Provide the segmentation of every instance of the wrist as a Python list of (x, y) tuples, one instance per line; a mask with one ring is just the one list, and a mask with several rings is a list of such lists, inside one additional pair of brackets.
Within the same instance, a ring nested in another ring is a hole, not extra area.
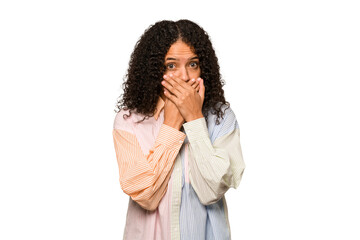
[(163, 124), (164, 124), (171, 127), (176, 129), (179, 130), (180, 130), (181, 126), (182, 128), (183, 120), (182, 122), (168, 121), (164, 121)]
[(202, 118), (204, 117), (202, 113), (197, 113), (199, 114), (195, 114), (190, 116), (186, 119), (186, 122), (189, 122), (197, 119)]

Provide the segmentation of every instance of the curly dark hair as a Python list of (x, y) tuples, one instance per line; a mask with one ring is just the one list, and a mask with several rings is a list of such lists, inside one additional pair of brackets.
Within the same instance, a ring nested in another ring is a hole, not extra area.
[(222, 88), (225, 84), (221, 77), (218, 60), (207, 32), (197, 24), (187, 19), (182, 19), (175, 22), (166, 20), (159, 21), (147, 28), (136, 44), (130, 58), (128, 71), (124, 78), (124, 82), (122, 86), (124, 93), (118, 98), (117, 103), (118, 113), (122, 109), (129, 110), (130, 115), (125, 116), (130, 117), (132, 110), (145, 116), (138, 123), (154, 115), (157, 102), (162, 90), (161, 80), (166, 70), (165, 61), (165, 57), (172, 44), (179, 40), (181, 40), (194, 50), (199, 59), (199, 64), (201, 72), (200, 78), (204, 79), (205, 91), (205, 96), (202, 108), (203, 115), (207, 122), (208, 116), (208, 111), (217, 115), (216, 124), (220, 124), (219, 117), (223, 118), (224, 112), (220, 111), (223, 105), (230, 107), (230, 103), (225, 101), (224, 92)]

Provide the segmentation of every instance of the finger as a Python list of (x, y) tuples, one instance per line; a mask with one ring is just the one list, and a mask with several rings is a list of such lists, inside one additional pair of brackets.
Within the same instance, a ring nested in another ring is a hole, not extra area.
[(194, 78), (189, 81), (191, 85), (191, 87), (197, 91), (198, 92), (200, 88), (200, 84), (198, 79), (199, 79), (201, 78), (196, 79)]
[(183, 80), (178, 76), (174, 74), (170, 73), (169, 76), (170, 79), (174, 81), (175, 82), (171, 82), (175, 88), (177, 88), (180, 92), (184, 90), (182, 89), (186, 89), (189, 90), (190, 88), (190, 86)]
[(173, 96), (175, 95), (172, 95), (169, 91), (165, 90), (164, 89), (164, 94), (167, 98), (167, 99), (171, 101), (177, 106), (176, 101), (176, 97)]
[(204, 101), (205, 90), (204, 81), (203, 79), (200, 79), (200, 85), (199, 94)]
[(183, 81), (173, 74), (171, 73), (167, 75), (164, 75), (164, 79), (168, 81), (172, 86), (180, 91), (181, 91), (182, 87), (183, 88), (181, 84)]
[(164, 80), (161, 83), (168, 91), (177, 97), (179, 97), (181, 94), (181, 92), (171, 84), (170, 84), (168, 80), (167, 80), (168, 78)]
[(198, 85), (200, 84), (196, 81), (194, 80), (196, 79), (192, 79), (190, 82), (192, 83), (190, 83), (193, 88), (196, 88), (197, 84)]
[(192, 78), (192, 79), (186, 82), (186, 83), (192, 87), (192, 88), (198, 92), (199, 90), (199, 81), (198, 81), (194, 78)]
[(169, 88), (173, 94), (177, 94), (175, 95), (179, 96), (183, 90), (183, 87), (178, 83), (182, 81), (177, 80), (173, 79), (178, 77), (174, 77), (174, 74), (171, 73), (169, 74), (164, 75), (164, 80), (168, 82), (167, 83), (171, 85), (171, 88), (169, 85)]
[(194, 82), (196, 83), (193, 83), (192, 87), (197, 91), (200, 89), (200, 84), (198, 82)]

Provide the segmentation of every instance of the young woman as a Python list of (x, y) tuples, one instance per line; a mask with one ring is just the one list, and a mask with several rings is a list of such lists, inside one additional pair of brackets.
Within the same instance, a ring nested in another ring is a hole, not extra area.
[(148, 240), (191, 239), (231, 239), (228, 211), (224, 194), (230, 188), (237, 188), (241, 180), (245, 168), (240, 143), (239, 126), (235, 115), (225, 97), (217, 58), (208, 35), (200, 26), (189, 20), (159, 21), (147, 29), (136, 44), (130, 60), (128, 71), (123, 87), (124, 92), (117, 105), (118, 109), (114, 122), (113, 131), (114, 144), (119, 170), (119, 179), (121, 188), (129, 197), (129, 202), (123, 238), (131, 240), (144, 239)]

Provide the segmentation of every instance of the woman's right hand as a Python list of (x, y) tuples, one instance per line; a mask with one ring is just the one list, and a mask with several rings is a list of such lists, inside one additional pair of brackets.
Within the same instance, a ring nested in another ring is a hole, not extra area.
[[(164, 95), (165, 100), (164, 111), (164, 121), (163, 123), (167, 125), (177, 129), (180, 130), (181, 127), (185, 120), (174, 103), (166, 97)], [(198, 92), (200, 88), (200, 86), (199, 81), (195, 79), (195, 81), (189, 80), (187, 83), (193, 87)], [(164, 87), (163, 90), (164, 92)]]

